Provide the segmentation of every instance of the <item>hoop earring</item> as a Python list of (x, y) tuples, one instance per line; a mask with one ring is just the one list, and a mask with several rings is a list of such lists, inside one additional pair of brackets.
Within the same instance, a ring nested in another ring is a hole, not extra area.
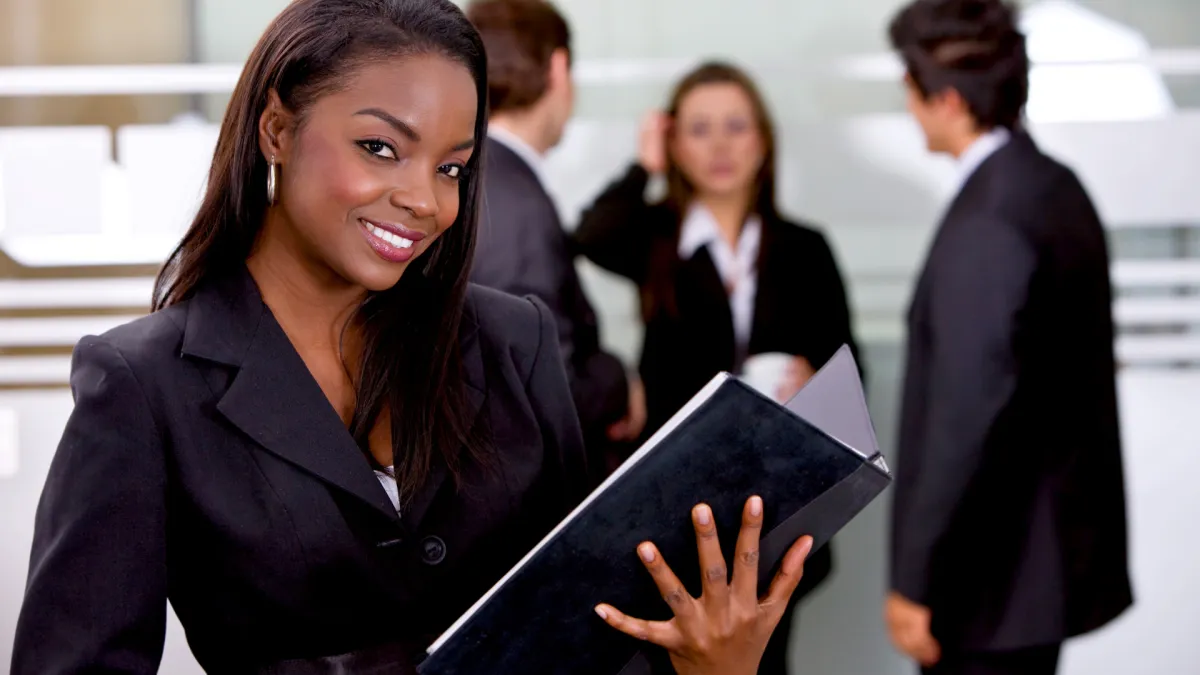
[(267, 178), (267, 199), (270, 206), (276, 204), (278, 190), (277, 187), (278, 180), (277, 171), (277, 165), (273, 156), (269, 162), (269, 166)]

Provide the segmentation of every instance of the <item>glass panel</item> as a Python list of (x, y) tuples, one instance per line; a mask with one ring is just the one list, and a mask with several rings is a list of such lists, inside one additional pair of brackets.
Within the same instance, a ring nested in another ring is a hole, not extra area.
[[(596, 191), (634, 156), (638, 120), (645, 110), (662, 105), (677, 74), (702, 58), (723, 57), (745, 65), (765, 90), (781, 134), (781, 203), (788, 215), (818, 222), (832, 239), (846, 275), (871, 378), (872, 412), (884, 451), (892, 452), (904, 336), (903, 311), (930, 236), (951, 189), (952, 169), (946, 160), (927, 156), (917, 130), (905, 116), (903, 97), (885, 39), (886, 21), (905, 0), (559, 0), (574, 30), (579, 97), (576, 117), (547, 174), (569, 227)], [(0, 97), (0, 165), (11, 178), (0, 190), (8, 220), (0, 234), (0, 412), (17, 409), (23, 446), (14, 490), (0, 484), (0, 512), (29, 514), (71, 401), (64, 387), (71, 345), (83, 332), (98, 332), (144, 310), (155, 264), (117, 265), (122, 256), (157, 261), (161, 241), (173, 242), (199, 189), (228, 93)], [(1111, 229), (1123, 353), (1132, 363), (1194, 368), (1200, 361), (1200, 197), (1200, 154), (1200, 3), (1195, 0), (1048, 0), (1022, 3), (1030, 12), (1071, 12), (1092, 29), (1085, 41), (1078, 30), (1040, 38), (1042, 46), (1080, 64), (1039, 67), (1034, 132), (1048, 150), (1074, 167), (1089, 187)], [(0, 0), (0, 69), (17, 66), (160, 64), (240, 64), (284, 0)], [(885, 510), (875, 507), (839, 537), (839, 574), (804, 610), (795, 647), (805, 673), (903, 673), (912, 670), (890, 651), (877, 615), (883, 592)], [(629, 285), (581, 264), (610, 346), (632, 362), (641, 340), (635, 299)], [(32, 521), (0, 518), (0, 539), (20, 544), (0, 556), (0, 635), (11, 635), (22, 590)], [(1155, 647), (1127, 652), (1154, 655), (1161, 672), (1195, 672), (1194, 650), (1130, 623), (1121, 629), (1130, 643)], [(1146, 481), (1166, 445), (1184, 446), (1182, 433), (1160, 431), (1130, 474)], [(1152, 599), (1179, 595), (1160, 585), (1139, 600), (1143, 626), (1182, 616)], [(196, 672), (174, 621), (163, 672)], [(1068, 674), (1102, 671), (1116, 651), (1102, 646), (1066, 664)], [(1181, 413), (1161, 424), (1130, 424), (1132, 440), (1183, 417)], [(79, 235), (70, 246), (45, 246), (38, 235)], [(4, 133), (21, 126), (72, 126), (72, 130)], [(198, 114), (208, 125), (167, 124)], [(9, 663), (6, 642), (0, 639), (0, 663)], [(33, 264), (49, 254), (62, 264)], [(0, 470), (10, 465), (0, 445)]]
[[(0, 66), (88, 65), (186, 62), (189, 56), (189, 3), (184, 0), (105, 0), (101, 2), (79, 2), (75, 0), (0, 0)], [(0, 98), (0, 126), (39, 125), (99, 125), (115, 126), (131, 123), (164, 123), (188, 109), (191, 105), (188, 96), (124, 96), (75, 97), (71, 96)]]

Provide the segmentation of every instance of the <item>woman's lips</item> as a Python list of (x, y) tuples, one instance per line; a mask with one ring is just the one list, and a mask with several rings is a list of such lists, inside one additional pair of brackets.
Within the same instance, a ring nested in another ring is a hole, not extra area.
[(394, 224), (360, 219), (362, 230), (369, 244), (376, 253), (387, 262), (402, 263), (411, 260), (416, 253), (415, 244), (425, 238), (425, 234)]

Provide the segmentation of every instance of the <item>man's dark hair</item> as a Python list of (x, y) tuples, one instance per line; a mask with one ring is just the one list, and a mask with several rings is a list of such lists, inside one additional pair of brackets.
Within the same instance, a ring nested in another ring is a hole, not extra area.
[(570, 30), (565, 20), (551, 4), (544, 0), (475, 0), (467, 7), (467, 15), (481, 35), (487, 52), (488, 63), (489, 101), (492, 113), (520, 110), (536, 103), (547, 91), (551, 56), (558, 49), (570, 50)]
[(1004, 0), (914, 0), (894, 18), (889, 29), (890, 41), (903, 60), (910, 80), (924, 98), (930, 97), (949, 89), (955, 89), (965, 101), (980, 129), (1004, 128), (1011, 130), (1019, 126), (1029, 91), (1029, 66), (1025, 38), (1016, 25), (1016, 8)]

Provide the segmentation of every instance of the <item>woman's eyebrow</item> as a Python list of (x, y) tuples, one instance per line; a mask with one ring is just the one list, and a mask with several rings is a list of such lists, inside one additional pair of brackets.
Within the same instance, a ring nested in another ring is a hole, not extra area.
[[(378, 108), (368, 108), (355, 112), (356, 116), (363, 115), (376, 117), (391, 126), (414, 143), (419, 143), (421, 139), (420, 135), (411, 126), (387, 112)], [(477, 144), (473, 137), (459, 143), (452, 148), (453, 153), (472, 149)]]
[(409, 125), (384, 110), (377, 108), (368, 108), (356, 112), (355, 116), (365, 115), (375, 117), (383, 121), (391, 126), (414, 143), (419, 143), (421, 139), (420, 135)]

